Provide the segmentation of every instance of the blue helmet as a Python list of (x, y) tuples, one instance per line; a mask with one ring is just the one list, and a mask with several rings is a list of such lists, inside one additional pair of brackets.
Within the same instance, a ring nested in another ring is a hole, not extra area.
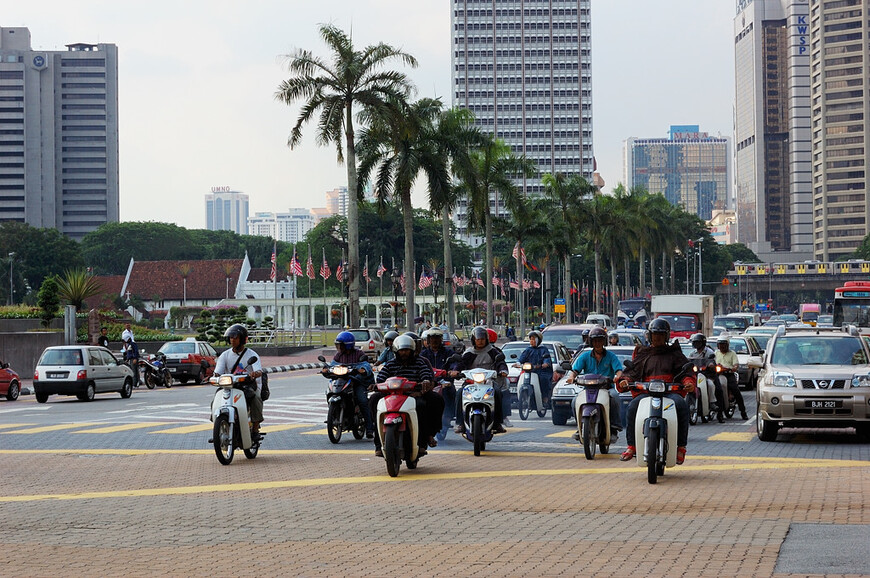
[(336, 336), (335, 341), (335, 346), (340, 346), (344, 350), (351, 350), (355, 348), (355, 338), (352, 332), (347, 331), (343, 331)]

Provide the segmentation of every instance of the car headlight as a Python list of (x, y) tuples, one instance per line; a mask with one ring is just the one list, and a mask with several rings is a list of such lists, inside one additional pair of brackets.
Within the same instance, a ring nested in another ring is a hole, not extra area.
[(793, 374), (785, 372), (774, 372), (770, 381), (773, 386), (780, 387), (796, 387), (796, 382)]
[(575, 391), (573, 389), (569, 388), (557, 388), (555, 392), (555, 395), (562, 396), (571, 396), (575, 395)]
[(852, 387), (870, 387), (870, 374), (861, 374), (853, 376), (851, 383)]

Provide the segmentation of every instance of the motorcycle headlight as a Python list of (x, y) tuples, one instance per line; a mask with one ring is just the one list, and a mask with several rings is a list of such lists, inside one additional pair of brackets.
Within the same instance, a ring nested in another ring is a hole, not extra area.
[(472, 374), (473, 381), (476, 383), (482, 383), (484, 382), (486, 378), (486, 374), (483, 372), (480, 372)]
[(870, 387), (870, 374), (861, 374), (853, 376), (851, 384), (852, 384), (852, 387)]
[(532, 364), (527, 362), (525, 363), (523, 363), (522, 367), (523, 371), (531, 371), (532, 369)]
[(649, 383), (648, 391), (656, 393), (663, 393), (667, 390), (665, 382), (661, 381), (654, 381)]
[(221, 375), (218, 379), (218, 386), (223, 386), (232, 385), (233, 381), (233, 378), (231, 374), (223, 374), (225, 375)]
[(347, 366), (336, 366), (331, 369), (331, 371), (334, 375), (339, 376), (345, 375), (347, 374), (349, 370)]
[(780, 387), (796, 387), (796, 382), (793, 374), (785, 372), (774, 372), (772, 378), (770, 382), (773, 386)]
[(469, 399), (469, 400), (473, 398), (472, 392), (469, 388), (465, 388), (463, 391), (463, 398), (465, 399)]

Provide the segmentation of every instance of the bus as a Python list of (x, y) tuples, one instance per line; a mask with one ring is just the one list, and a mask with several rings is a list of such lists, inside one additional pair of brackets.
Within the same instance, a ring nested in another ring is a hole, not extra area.
[(646, 298), (632, 298), (619, 301), (618, 306), (617, 320), (618, 324), (628, 328), (632, 327), (645, 328), (650, 318), (651, 300)]
[(870, 333), (870, 281), (846, 281), (844, 286), (835, 289), (833, 311), (834, 319), (833, 323), (836, 328), (846, 325), (854, 325), (862, 329), (862, 333)]

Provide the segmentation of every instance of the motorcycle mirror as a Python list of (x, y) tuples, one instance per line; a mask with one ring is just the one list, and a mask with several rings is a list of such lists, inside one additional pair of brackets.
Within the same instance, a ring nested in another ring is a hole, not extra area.
[(249, 365), (255, 363), (259, 360), (257, 356), (253, 356), (247, 360), (247, 362)]
[(566, 360), (560, 363), (560, 367), (564, 370), (566, 371), (570, 371), (571, 369), (571, 362)]
[(517, 358), (517, 354), (516, 353), (512, 353), (510, 356), (511, 359), (515, 359)]
[(326, 360), (325, 357), (323, 355), (319, 355), (317, 358), (320, 362), (324, 362), (325, 364)]
[(634, 366), (634, 364), (633, 360), (628, 359), (624, 361), (623, 362), (624, 368), (627, 370), (631, 370)]

